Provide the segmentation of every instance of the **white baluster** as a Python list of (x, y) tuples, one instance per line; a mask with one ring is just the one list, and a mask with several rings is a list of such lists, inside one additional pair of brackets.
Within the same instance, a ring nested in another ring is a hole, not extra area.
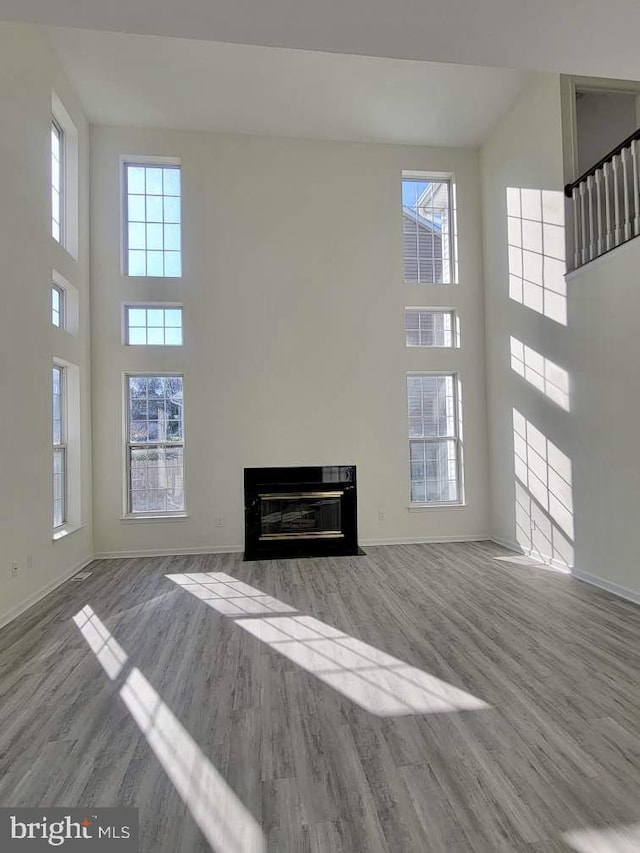
[(611, 249), (613, 244), (612, 235), (611, 201), (610, 170), (610, 166), (608, 162), (603, 163), (603, 169), (605, 188), (605, 226), (606, 230), (605, 235), (605, 252)]
[(580, 212), (581, 260), (581, 264), (587, 263), (588, 259), (588, 236), (586, 222), (586, 182), (582, 182), (579, 187), (580, 197)]
[(624, 241), (631, 239), (631, 223), (629, 199), (629, 178), (627, 164), (628, 149), (622, 149), (621, 154), (623, 188), (624, 212), (624, 228), (623, 226)]
[(593, 203), (593, 194), (594, 182), (593, 177), (591, 174), (587, 179), (587, 215), (589, 234), (588, 256), (590, 261), (596, 257), (595, 249), (594, 222)]
[(640, 195), (637, 152), (637, 140), (633, 140), (631, 144), (631, 154), (633, 178), (634, 219), (634, 225), (633, 229), (634, 235), (640, 234)]
[(596, 251), (596, 255), (599, 256), (604, 252), (604, 238), (602, 218), (602, 186), (603, 170), (598, 168), (594, 176), (596, 195), (595, 201), (597, 214), (597, 228)]
[(620, 245), (621, 239), (620, 214), (619, 181), (619, 156), (615, 155), (612, 159), (613, 178), (614, 200), (614, 246)]
[(579, 188), (575, 187), (572, 191), (572, 206), (574, 230), (574, 269), (577, 269), (580, 265), (579, 223)]

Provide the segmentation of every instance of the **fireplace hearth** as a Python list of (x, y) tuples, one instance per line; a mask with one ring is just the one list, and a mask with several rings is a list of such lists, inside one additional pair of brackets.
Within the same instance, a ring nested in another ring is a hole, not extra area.
[(263, 468), (248, 468), (244, 470), (245, 515), (245, 560), (274, 559), (309, 556), (346, 556), (359, 554), (357, 535), (357, 490), (355, 465), (342, 466), (318, 466)]

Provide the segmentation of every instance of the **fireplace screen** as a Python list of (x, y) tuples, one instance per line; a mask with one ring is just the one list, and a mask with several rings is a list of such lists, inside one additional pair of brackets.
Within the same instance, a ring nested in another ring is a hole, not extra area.
[(317, 492), (260, 494), (261, 540), (296, 539), (313, 537), (324, 538), (343, 538), (341, 518), (341, 499), (344, 491), (325, 491)]

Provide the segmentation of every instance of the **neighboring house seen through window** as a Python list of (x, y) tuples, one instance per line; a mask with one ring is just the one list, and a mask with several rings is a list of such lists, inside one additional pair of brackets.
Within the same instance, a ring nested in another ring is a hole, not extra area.
[(432, 180), (427, 178), (407, 176), (402, 179), (403, 258), (405, 282), (412, 283), (448, 284), (454, 281), (452, 193), (452, 182), (447, 179)]

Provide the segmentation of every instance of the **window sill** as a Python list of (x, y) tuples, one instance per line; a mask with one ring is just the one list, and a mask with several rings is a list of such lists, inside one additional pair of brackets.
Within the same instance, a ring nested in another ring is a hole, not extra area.
[(57, 542), (62, 540), (66, 538), (70, 535), (84, 528), (86, 526), (83, 524), (78, 524), (76, 525), (67, 525), (57, 528), (53, 531), (52, 538), (52, 542)]
[(429, 502), (425, 503), (410, 503), (407, 508), (409, 512), (420, 512), (428, 510), (440, 510), (464, 508), (467, 506), (465, 502)]
[(189, 513), (181, 512), (183, 513), (159, 514), (128, 514), (120, 517), (120, 521), (127, 523), (149, 522), (170, 521), (184, 521), (190, 517)]

